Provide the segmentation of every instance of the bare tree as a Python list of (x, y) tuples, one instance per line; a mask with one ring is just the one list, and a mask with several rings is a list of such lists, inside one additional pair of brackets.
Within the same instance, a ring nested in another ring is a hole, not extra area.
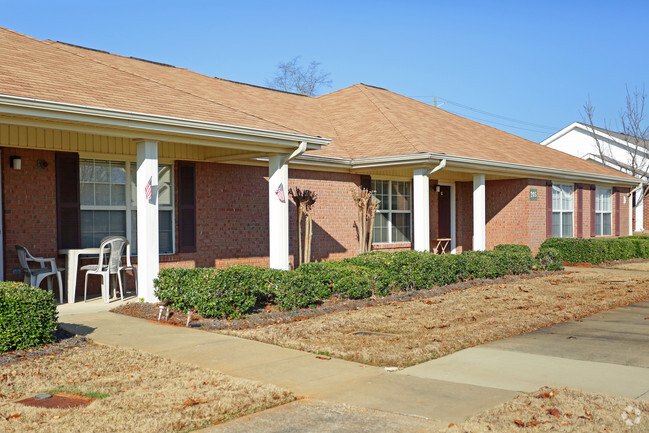
[[(299, 256), (299, 264), (309, 263), (311, 258), (312, 224), (312, 215), (311, 213), (317, 199), (317, 194), (309, 189), (301, 190), (298, 188), (289, 188), (289, 194), (293, 199), (297, 208), (297, 224), (298, 234)], [(302, 238), (302, 222), (303, 215), (305, 216), (304, 241)]]
[(350, 192), (353, 200), (357, 207), (358, 215), (357, 228), (359, 239), (359, 252), (363, 253), (371, 251), (374, 222), (376, 211), (378, 209), (379, 201), (374, 195), (374, 191), (368, 190), (362, 187), (355, 187)]
[(330, 74), (321, 71), (319, 62), (312, 61), (305, 67), (300, 62), (300, 55), (286, 62), (279, 63), (277, 72), (272, 80), (266, 82), (266, 85), (271, 88), (285, 91), (298, 93), (304, 95), (313, 96), (317, 94), (321, 87), (331, 87), (332, 80), (330, 78)]
[[(626, 99), (624, 108), (619, 112), (619, 123), (617, 136), (626, 142), (626, 151), (623, 157), (619, 151), (614, 153), (612, 141), (603, 141), (597, 133), (597, 128), (594, 124), (594, 108), (589, 97), (583, 108), (584, 112), (583, 117), (589, 128), (596, 145), (597, 151), (601, 162), (606, 165), (611, 165), (645, 181), (649, 180), (649, 122), (646, 122), (645, 105), (647, 96), (644, 85), (641, 89), (636, 87), (632, 92), (626, 86)], [(640, 195), (640, 200), (634, 201), (634, 207), (638, 206), (644, 201), (644, 206), (649, 205), (646, 201), (649, 193), (649, 185), (644, 185)], [(610, 127), (604, 128), (611, 131)]]
[[(594, 108), (589, 97), (583, 107), (584, 112), (583, 117), (591, 131), (601, 162), (607, 165), (614, 164), (634, 176), (647, 179), (649, 167), (649, 124), (646, 120), (645, 107), (647, 97), (644, 85), (641, 89), (635, 88), (632, 92), (626, 87), (626, 104), (619, 114), (619, 124), (618, 128), (620, 137), (627, 143), (627, 151), (624, 157), (619, 156), (619, 152), (613, 152), (613, 148), (610, 142), (602, 140), (597, 133), (597, 128), (594, 124)], [(612, 130), (605, 122), (604, 129)]]

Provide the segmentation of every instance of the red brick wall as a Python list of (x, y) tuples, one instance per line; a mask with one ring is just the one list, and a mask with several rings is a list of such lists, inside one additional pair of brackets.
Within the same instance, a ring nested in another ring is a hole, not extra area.
[[(545, 229), (546, 217), (545, 213), (546, 193), (545, 182), (537, 180), (525, 179), (486, 181), (486, 237), (487, 249), (491, 249), (499, 244), (528, 244), (534, 251), (545, 239)], [(530, 189), (537, 189), (537, 201), (530, 200)]]
[[(54, 152), (2, 148), (2, 182), (4, 233), (4, 256), (5, 278), (12, 280), (21, 280), (23, 276), (13, 274), (13, 270), (20, 267), (15, 248), (16, 243), (26, 247), (34, 256), (47, 257), (57, 257), (56, 194), (56, 186)], [(20, 156), (22, 167), (20, 171), (10, 168), (10, 156)], [(46, 161), (47, 167), (39, 168), (37, 164), (39, 160)], [(60, 259), (61, 267), (64, 261)]]
[[(269, 262), (268, 216), (268, 168), (210, 163), (196, 163), (197, 211), (197, 230), (198, 248), (196, 253), (179, 254), (161, 258), (165, 262), (181, 261), (183, 266), (224, 266), (243, 263), (267, 266)], [(313, 211), (312, 261), (337, 259), (357, 255), (359, 246), (355, 223), (357, 215), (350, 193), (352, 187), (360, 183), (360, 176), (352, 174), (289, 169), (289, 187), (314, 190), (319, 196)], [(289, 206), (290, 259), (292, 264), (298, 252), (296, 224), (297, 220), (297, 211), (292, 201)]]
[[(619, 196), (620, 212), (619, 211), (620, 225), (620, 236), (629, 236), (629, 209), (631, 205), (631, 197), (627, 197), (628, 193), (631, 190), (628, 188), (622, 188), (614, 194)], [(615, 207), (616, 200), (615, 196), (613, 198), (613, 204)], [(614, 209), (613, 216), (614, 221), (616, 213)], [(613, 223), (615, 228), (615, 220)]]

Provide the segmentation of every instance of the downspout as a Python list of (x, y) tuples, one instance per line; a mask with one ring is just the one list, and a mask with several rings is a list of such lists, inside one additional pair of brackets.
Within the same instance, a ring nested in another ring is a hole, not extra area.
[(288, 157), (284, 162), (287, 163), (303, 154), (306, 151), (307, 147), (307, 143), (306, 141), (302, 141), (299, 145), (297, 149), (290, 155)]
[(432, 169), (427, 172), (427, 176), (429, 176), (434, 173), (442, 169), (446, 166), (447, 161), (446, 159), (442, 159), (438, 165)]
[[(644, 208), (645, 194), (644, 182), (640, 182), (637, 187), (633, 188), (628, 194), (629, 200), (632, 200), (635, 192), (639, 190), (642, 191), (640, 196), (640, 200), (636, 204), (636, 208), (640, 206), (641, 202)], [(633, 213), (636, 212), (632, 204), (632, 201), (629, 207), (630, 211), (629, 216), (629, 235), (633, 235), (635, 228), (632, 223), (633, 221)], [(645, 227), (641, 227), (642, 231)], [(644, 226), (644, 220), (642, 225)], [(637, 220), (636, 223), (637, 225)]]

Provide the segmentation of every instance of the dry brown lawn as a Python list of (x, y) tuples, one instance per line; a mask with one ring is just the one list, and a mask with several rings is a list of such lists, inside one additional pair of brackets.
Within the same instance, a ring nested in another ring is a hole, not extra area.
[(450, 292), (424, 299), (399, 302), (324, 315), (291, 323), (266, 326), (254, 329), (221, 331), (228, 334), (312, 352), (375, 365), (404, 367), (449, 354), (468, 347), (538, 329), (553, 324), (586, 316), (598, 312), (649, 298), (649, 262), (631, 264), (628, 269), (602, 268), (573, 268), (568, 271), (535, 278), (516, 280), (499, 284), (488, 284)]
[[(166, 432), (189, 431), (241, 415), (294, 400), (292, 393), (277, 387), (243, 379), (233, 378), (217, 372), (171, 361), (132, 350), (90, 344), (61, 354), (0, 366), (0, 431), (15, 432), (37, 431), (42, 432)], [(86, 407), (71, 409), (45, 409), (25, 406), (14, 401), (52, 390), (88, 394), (106, 394), (105, 398), (97, 399)]]
[(445, 431), (452, 433), (469, 433), (554, 432), (589, 433), (598, 432), (649, 432), (649, 402), (634, 400), (606, 395), (589, 393), (562, 388), (543, 388), (531, 394), (520, 394), (516, 398), (497, 407), (479, 414), (459, 425), (450, 425)]

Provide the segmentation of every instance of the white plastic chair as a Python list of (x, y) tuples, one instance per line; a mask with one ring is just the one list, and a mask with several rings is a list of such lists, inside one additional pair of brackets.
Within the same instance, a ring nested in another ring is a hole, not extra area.
[(87, 299), (87, 284), (89, 275), (100, 275), (102, 278), (101, 288), (103, 301), (109, 303), (110, 287), (110, 275), (117, 275), (120, 291), (121, 298), (123, 301), (123, 292), (119, 270), (121, 258), (127, 241), (125, 237), (119, 236), (109, 236), (101, 240), (99, 256), (97, 264), (83, 266), (81, 270), (86, 270), (84, 290), (84, 303)]
[[(126, 265), (122, 265), (121, 260), (118, 270), (118, 276), (120, 287), (122, 283), (121, 275), (123, 271), (126, 277), (126, 272), (131, 271), (133, 274), (135, 282), (136, 296), (138, 292), (137, 279), (137, 271), (136, 267), (132, 265), (130, 257), (130, 243), (126, 239), (126, 255), (125, 257), (126, 261)], [(124, 276), (124, 284), (126, 281)]]
[[(53, 292), (53, 277), (57, 276), (60, 299), (60, 303), (63, 304), (63, 288), (61, 272), (66, 269), (57, 267), (55, 258), (42, 258), (32, 256), (24, 246), (20, 245), (15, 245), (22, 271), (24, 275), (24, 282), (34, 287), (39, 287), (43, 280), (47, 278), (48, 290)], [(29, 261), (40, 263), (40, 268), (33, 269), (29, 267)], [(49, 262), (49, 266), (45, 265)]]

